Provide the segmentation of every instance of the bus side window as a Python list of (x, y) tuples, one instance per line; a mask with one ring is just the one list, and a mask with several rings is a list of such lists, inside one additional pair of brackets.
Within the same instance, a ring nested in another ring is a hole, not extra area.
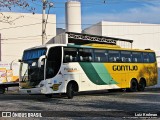
[(92, 60), (93, 56), (93, 50), (91, 49), (79, 49), (79, 56), (80, 62), (92, 62), (93, 58)]
[(156, 58), (155, 53), (149, 53), (149, 62), (152, 63), (156, 62)]
[(149, 54), (147, 53), (143, 53), (143, 62), (145, 63), (149, 63)]
[(100, 57), (95, 57), (95, 62), (100, 62), (100, 60), (101, 62)]
[(101, 50), (95, 49), (94, 52), (95, 58), (95, 62), (107, 62), (108, 60), (108, 55), (106, 50)]
[(78, 60), (78, 53), (76, 48), (64, 48), (64, 60), (63, 58), (64, 63), (67, 62), (77, 62)]
[(130, 51), (129, 51), (121, 51), (121, 61), (124, 62), (131, 62), (131, 56), (132, 58), (131, 53)]
[(108, 51), (109, 61), (110, 62), (120, 62), (121, 61), (120, 58), (120, 51), (116, 51), (110, 50)]
[(138, 63), (142, 63), (143, 62), (142, 57), (142, 53), (140, 52), (132, 52), (132, 62)]

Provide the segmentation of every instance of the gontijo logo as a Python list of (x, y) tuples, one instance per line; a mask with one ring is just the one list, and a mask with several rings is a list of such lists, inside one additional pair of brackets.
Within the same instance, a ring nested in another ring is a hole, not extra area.
[(136, 65), (131, 65), (133, 66), (127, 65), (113, 65), (112, 67), (113, 71), (137, 71), (138, 70), (138, 66)]

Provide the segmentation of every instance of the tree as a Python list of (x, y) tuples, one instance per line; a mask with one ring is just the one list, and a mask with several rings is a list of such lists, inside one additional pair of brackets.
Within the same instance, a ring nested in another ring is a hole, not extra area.
[[(10, 9), (10, 11), (13, 6), (15, 7), (16, 6), (24, 7), (28, 7), (29, 5), (27, 1), (28, 0), (1, 0), (0, 3), (0, 10), (3, 6), (4, 9), (4, 7)], [(32, 0), (32, 1), (33, 1), (34, 0)]]
[[(36, 9), (34, 8), (29, 6), (29, 2), (28, 4), (27, 0), (0, 0), (0, 11), (4, 8), (6, 8), (10, 10), (13, 8), (11, 7), (18, 7), (16, 6), (24, 8), (30, 7), (30, 11), (34, 12), (33, 11)], [(10, 23), (17, 19), (20, 19), (18, 18), (17, 18), (13, 20), (11, 20), (11, 16), (6, 16), (2, 13), (0, 13), (0, 22)], [(31, 0), (34, 1), (36, 0)]]

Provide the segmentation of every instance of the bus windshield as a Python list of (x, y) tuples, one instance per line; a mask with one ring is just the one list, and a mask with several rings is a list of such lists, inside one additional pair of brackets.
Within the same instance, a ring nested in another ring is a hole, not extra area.
[(21, 83), (26, 84), (23, 86), (28, 87), (33, 87), (39, 84), (41, 80), (42, 81), (44, 78), (44, 63), (39, 69), (38, 64), (38, 60), (40, 56), (41, 58), (41, 56), (46, 54), (46, 48), (40, 48), (42, 49), (37, 49), (24, 51), (24, 52), (22, 60), (23, 62), (21, 64), (21, 74), (20, 72), (21, 76), (20, 74), (21, 78)]

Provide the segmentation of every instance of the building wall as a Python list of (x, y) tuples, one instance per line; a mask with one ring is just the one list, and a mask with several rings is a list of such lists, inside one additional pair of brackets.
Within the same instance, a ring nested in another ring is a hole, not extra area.
[[(1, 61), (10, 62), (14, 60), (17, 61), (15, 60), (21, 59), (22, 55), (24, 49), (35, 46), (42, 45), (42, 35), (41, 37), (42, 31), (42, 15), (40, 14), (35, 14), (35, 15), (27, 13), (11, 13), (5, 12), (1, 14), (4, 14), (6, 16), (11, 16), (10, 21), (13, 21), (8, 23), (2, 22), (0, 22), (0, 31), (2, 40), (1, 41), (1, 53), (2, 53), (1, 57)], [(56, 16), (52, 14), (53, 15), (49, 15), (46, 27), (46, 42), (50, 40), (52, 37), (56, 36)]]
[(102, 22), (100, 22), (90, 27), (85, 29), (85, 30), (82, 31), (82, 33), (87, 34), (100, 35), (102, 35)]
[(115, 22), (111, 22), (103, 21), (90, 27), (84, 30), (84, 33), (86, 33), (98, 35), (113, 37), (121, 38), (126, 39), (134, 40), (133, 47), (133, 48), (137, 48), (144, 49), (149, 48), (155, 50), (160, 50), (159, 44), (160, 42), (160, 24), (149, 24), (135, 23), (131, 23)]
[(133, 48), (144, 49), (149, 48), (155, 50), (157, 58), (158, 65), (159, 77), (159, 81), (157, 86), (160, 86), (160, 50), (160, 24), (151, 24), (135, 23), (131, 23), (115, 22), (111, 22), (103, 21), (99, 23), (92, 26), (88, 28), (83, 31), (85, 33), (97, 35), (107, 36), (111, 37), (115, 37), (120, 38), (134, 40), (133, 44)]

